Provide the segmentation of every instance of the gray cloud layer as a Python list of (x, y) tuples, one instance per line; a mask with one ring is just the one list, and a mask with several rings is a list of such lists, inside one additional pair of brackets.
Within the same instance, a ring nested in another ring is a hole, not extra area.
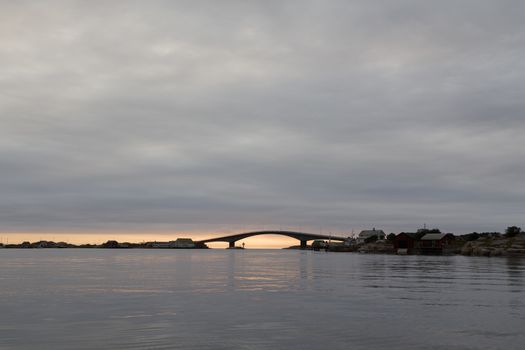
[(525, 123), (525, 3), (521, 1), (240, 1), (0, 1), (0, 230), (8, 231), (69, 230), (171, 230), (271, 224), (340, 230), (376, 226), (392, 231), (415, 229), (424, 222), (449, 231), (500, 230), (511, 224), (524, 225)]

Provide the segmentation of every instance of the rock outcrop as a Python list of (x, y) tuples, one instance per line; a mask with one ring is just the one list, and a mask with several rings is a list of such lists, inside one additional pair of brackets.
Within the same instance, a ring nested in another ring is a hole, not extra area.
[(475, 241), (467, 242), (461, 249), (461, 255), (484, 256), (525, 256), (525, 234), (510, 238), (481, 238)]
[(358, 250), (361, 253), (367, 253), (386, 254), (390, 254), (394, 253), (394, 248), (391, 242), (390, 241), (380, 240), (382, 241), (377, 241), (372, 243), (368, 243), (361, 246)]

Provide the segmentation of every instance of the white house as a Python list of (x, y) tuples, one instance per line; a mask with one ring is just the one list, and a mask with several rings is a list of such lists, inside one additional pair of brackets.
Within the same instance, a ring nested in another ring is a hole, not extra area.
[(383, 230), (377, 230), (374, 228), (371, 230), (365, 230), (361, 231), (357, 239), (357, 243), (360, 244), (365, 243), (365, 240), (374, 236), (377, 236), (377, 240), (381, 240), (385, 239), (386, 236)]

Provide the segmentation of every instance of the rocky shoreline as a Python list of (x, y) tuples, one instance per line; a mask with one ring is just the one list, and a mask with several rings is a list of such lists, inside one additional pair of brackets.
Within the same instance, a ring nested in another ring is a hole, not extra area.
[(460, 252), (462, 255), (473, 256), (525, 256), (525, 235), (520, 235), (512, 238), (496, 238), (488, 237), (468, 242), (462, 247)]
[[(490, 257), (509, 256), (514, 256), (525, 257), (525, 235), (521, 234), (514, 237), (483, 237), (473, 241), (466, 241), (458, 239), (453, 247), (444, 254), (449, 255), (480, 256)], [(375, 254), (396, 254), (393, 244), (386, 240), (364, 244), (353, 251), (362, 253)]]

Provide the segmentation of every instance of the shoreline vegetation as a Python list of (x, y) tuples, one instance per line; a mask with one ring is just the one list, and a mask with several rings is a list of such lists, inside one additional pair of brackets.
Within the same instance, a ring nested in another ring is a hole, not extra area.
[[(420, 229), (413, 233), (403, 232), (397, 234), (391, 233), (385, 236), (382, 230), (377, 230), (362, 231), (359, 237), (350, 237), (344, 242), (335, 242), (316, 240), (305, 248), (309, 250), (333, 252), (350, 252), (372, 254), (425, 255), (449, 255), (482, 256), (525, 256), (525, 234), (520, 227), (512, 226), (507, 228), (504, 234), (497, 232), (472, 233), (456, 236), (451, 233), (441, 233), (439, 229)], [(111, 240), (101, 244), (81, 244), (77, 245), (65, 242), (42, 241), (11, 244), (0, 244), (0, 248), (10, 249), (75, 248), (116, 249), (209, 249), (206, 244), (187, 238), (180, 238), (174, 241), (166, 242), (145, 242), (139, 243), (119, 242)], [(285, 248), (283, 249), (302, 249), (299, 245)], [(361, 237), (365, 231), (365, 238)]]

